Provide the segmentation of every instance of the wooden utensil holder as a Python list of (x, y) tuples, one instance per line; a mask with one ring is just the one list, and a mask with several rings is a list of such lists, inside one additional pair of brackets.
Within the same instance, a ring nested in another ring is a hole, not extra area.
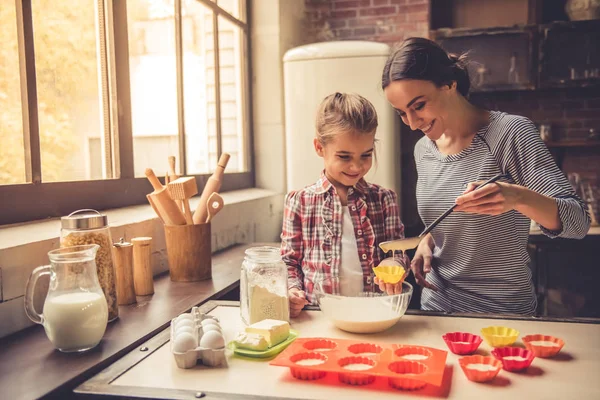
[(170, 275), (171, 280), (177, 282), (191, 282), (212, 279), (211, 252), (211, 226), (209, 222), (205, 224), (187, 225), (164, 225)]

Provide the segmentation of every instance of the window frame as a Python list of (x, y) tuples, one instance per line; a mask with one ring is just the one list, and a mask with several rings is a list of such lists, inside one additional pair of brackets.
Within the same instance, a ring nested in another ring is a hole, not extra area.
[[(100, 73), (104, 88), (109, 92), (102, 95), (103, 113), (103, 131), (111, 157), (103, 160), (112, 160), (112, 164), (103, 166), (115, 177), (99, 180), (44, 183), (42, 179), (40, 146), (32, 11), (31, 0), (16, 0), (18, 42), (26, 179), (28, 183), (20, 184), (0, 185), (0, 226), (10, 224), (63, 216), (79, 209), (89, 208), (100, 210), (136, 205), (147, 204), (146, 195), (153, 190), (146, 178), (135, 178), (131, 113), (129, 70), (129, 53), (126, 2), (118, 0), (96, 0), (100, 30), (105, 29), (102, 48)], [(253, 145), (251, 91), (250, 0), (241, 0), (242, 9), (239, 20), (220, 7), (214, 0), (193, 0), (213, 10), (213, 28), (214, 48), (218, 50), (218, 22), (220, 15), (241, 29), (244, 36), (244, 54), (241, 58), (244, 63), (242, 77), (244, 110), (245, 146), (248, 172), (226, 173), (221, 192), (255, 187), (255, 174), (253, 154), (251, 150)], [(186, 162), (183, 96), (183, 66), (181, 0), (174, 0), (175, 11), (176, 55), (179, 148), (178, 165), (182, 175), (186, 175)], [(221, 154), (220, 88), (219, 75), (219, 52), (215, 50), (215, 88), (218, 154)], [(194, 175), (200, 192), (211, 174)]]

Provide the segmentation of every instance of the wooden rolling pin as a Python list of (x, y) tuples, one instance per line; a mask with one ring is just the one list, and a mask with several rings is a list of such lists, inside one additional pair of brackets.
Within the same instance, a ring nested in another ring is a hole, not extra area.
[[(165, 187), (169, 183), (175, 181), (180, 177), (176, 173), (176, 160), (175, 156), (168, 156), (168, 164), (169, 168), (168, 177), (168, 183), (167, 180), (167, 176), (165, 176)], [(185, 215), (186, 211), (183, 202), (179, 199), (174, 198), (170, 192), (172, 198), (173, 198), (180, 209)], [(194, 195), (198, 192), (196, 191)], [(187, 220), (187, 214), (186, 217)], [(191, 217), (191, 212), (190, 215)], [(187, 222), (190, 223), (192, 222)]]
[(152, 169), (148, 168), (145, 173), (153, 187), (154, 191), (147, 195), (148, 200), (164, 223), (168, 225), (185, 225), (186, 223), (185, 217), (181, 210), (175, 202), (170, 196), (168, 192), (167, 187), (162, 185), (154, 173)]
[(214, 192), (218, 193), (221, 187), (225, 168), (229, 160), (230, 156), (228, 153), (223, 153), (220, 158), (215, 172), (209, 177), (203, 190), (198, 204), (193, 216), (193, 220), (194, 224), (201, 224), (206, 222), (208, 215), (208, 210), (207, 205), (209, 196)]
[(169, 172), (169, 182), (171, 182), (179, 178), (175, 171), (176, 171), (176, 160), (175, 156), (169, 156), (168, 158)]

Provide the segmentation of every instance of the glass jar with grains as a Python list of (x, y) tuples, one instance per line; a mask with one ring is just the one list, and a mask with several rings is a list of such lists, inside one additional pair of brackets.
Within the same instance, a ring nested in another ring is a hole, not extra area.
[(96, 254), (97, 275), (108, 305), (108, 321), (114, 321), (118, 316), (118, 306), (116, 292), (116, 277), (112, 257), (112, 241), (107, 219), (106, 215), (100, 214), (97, 210), (83, 209), (74, 212), (65, 217), (61, 217), (61, 238), (60, 243), (61, 247), (68, 247), (89, 244), (97, 244), (100, 246)]
[(240, 288), (240, 306), (241, 316), (245, 324), (249, 325), (265, 319), (271, 319), (289, 321), (289, 303), (287, 287), (287, 267), (281, 257), (279, 248), (265, 246), (249, 248), (245, 252), (245, 258), (242, 265)]

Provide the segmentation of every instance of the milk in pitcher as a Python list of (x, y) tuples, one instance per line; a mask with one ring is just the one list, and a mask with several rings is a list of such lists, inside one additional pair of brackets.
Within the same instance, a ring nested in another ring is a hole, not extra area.
[(46, 300), (43, 311), (44, 325), (47, 335), (54, 345), (62, 351), (82, 351), (93, 347), (100, 342), (104, 334), (108, 318), (108, 310), (107, 303), (101, 292), (73, 292), (50, 297)]

